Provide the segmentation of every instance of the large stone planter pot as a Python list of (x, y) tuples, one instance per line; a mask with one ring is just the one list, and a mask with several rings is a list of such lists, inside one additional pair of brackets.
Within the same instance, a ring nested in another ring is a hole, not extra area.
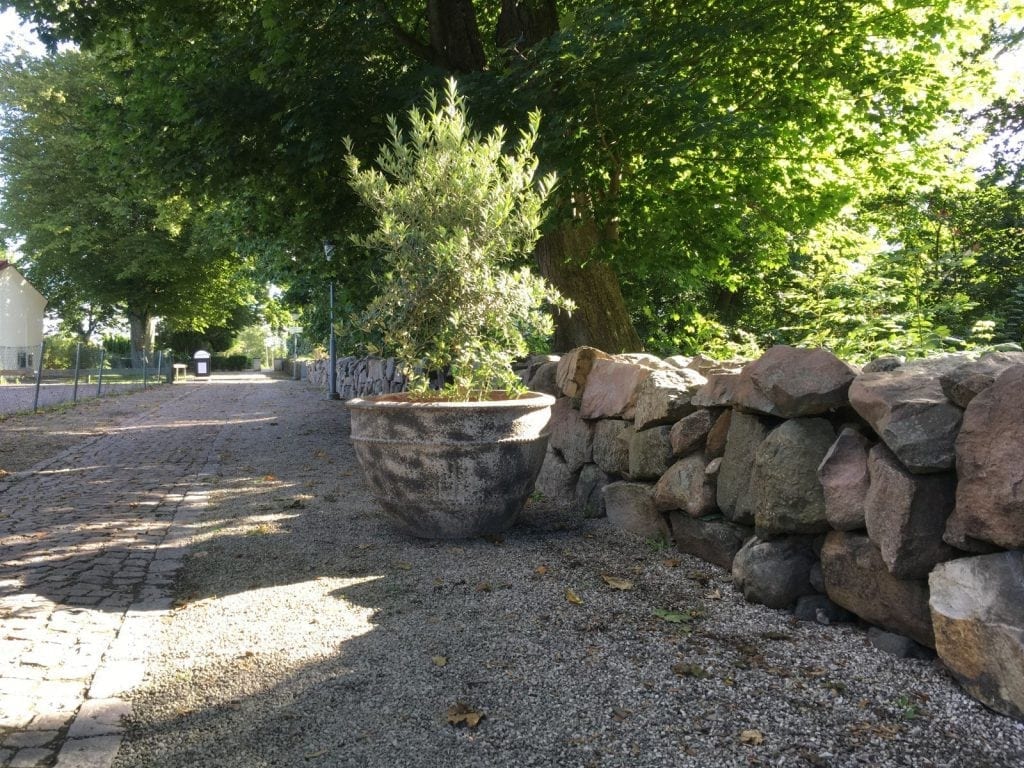
[(523, 509), (543, 463), (548, 436), (546, 429), (555, 398), (531, 391), (515, 399), (505, 399), (505, 393), (493, 393), (491, 400), (476, 402), (423, 401), (396, 394), (354, 399), (347, 402), (351, 417), (351, 439), (366, 480), (382, 509), (403, 532), (423, 538), (463, 538), (500, 532), (510, 527)]

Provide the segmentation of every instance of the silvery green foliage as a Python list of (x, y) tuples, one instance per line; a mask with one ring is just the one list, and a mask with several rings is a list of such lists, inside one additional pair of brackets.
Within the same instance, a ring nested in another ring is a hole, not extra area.
[(515, 267), (531, 253), (539, 234), (543, 205), (555, 182), (553, 174), (534, 182), (538, 164), (533, 152), (540, 116), (533, 112), (512, 153), (505, 153), (505, 132), (500, 126), (484, 138), (472, 131), (455, 79), (449, 79), (442, 104), (431, 91), (427, 110), (410, 109), (408, 134), (402, 131), (394, 117), (389, 118), (390, 141), (381, 148), (374, 168), (362, 168), (346, 139), (351, 187), (376, 216), (376, 228), (370, 235), (355, 238), (356, 243), (379, 254), (382, 263), (377, 282), (378, 293), (362, 316), (367, 331), (379, 333), (389, 353), (400, 360), (413, 390), (427, 390), (426, 371), (448, 371), (458, 396), (470, 399), (493, 389), (516, 389), (519, 383), (511, 370), (511, 363), (528, 352), (526, 338), (550, 334), (554, 325), (543, 304), (568, 305), (552, 287), (525, 267)]

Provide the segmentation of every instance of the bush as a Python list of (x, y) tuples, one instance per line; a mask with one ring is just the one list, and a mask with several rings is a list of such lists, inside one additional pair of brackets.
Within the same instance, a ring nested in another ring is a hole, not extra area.
[(492, 389), (514, 389), (518, 382), (511, 369), (512, 361), (529, 353), (528, 339), (550, 335), (554, 323), (544, 310), (546, 304), (570, 306), (553, 288), (520, 264), (527, 262), (539, 234), (542, 206), (554, 182), (553, 175), (534, 182), (538, 162), (533, 153), (540, 117), (534, 112), (513, 153), (506, 155), (504, 130), (498, 128), (485, 138), (472, 131), (454, 80), (449, 80), (443, 104), (431, 92), (428, 111), (410, 110), (408, 137), (392, 117), (389, 122), (391, 141), (380, 150), (376, 169), (361, 169), (346, 140), (351, 187), (376, 217), (376, 230), (354, 241), (379, 257), (382, 269), (375, 282), (379, 292), (362, 316), (364, 329), (370, 339), (378, 335), (385, 348), (373, 351), (396, 356), (413, 390), (424, 391), (428, 385), (426, 371), (446, 371), (453, 382), (448, 394), (460, 399), (473, 399)]
[(248, 370), (251, 366), (250, 358), (244, 354), (235, 354), (231, 355), (213, 355), (211, 358), (211, 369), (219, 371), (239, 371)]

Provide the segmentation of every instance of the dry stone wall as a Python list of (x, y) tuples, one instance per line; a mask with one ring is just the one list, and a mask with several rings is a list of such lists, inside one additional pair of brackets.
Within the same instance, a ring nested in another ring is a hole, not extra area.
[[(826, 623), (859, 619), (874, 625), (867, 636), (877, 647), (911, 657), (937, 655), (970, 694), (996, 711), (1024, 720), (1024, 351), (944, 356), (906, 363), (890, 356), (856, 369), (827, 352), (778, 346), (746, 365), (677, 356), (663, 360), (650, 355), (612, 355), (585, 346), (562, 356), (533, 357), (518, 371), (529, 387), (555, 396), (548, 451), (536, 489), (590, 517), (604, 517), (625, 531), (648, 538), (672, 540), (678, 549), (731, 571), (735, 587), (749, 600), (793, 612), (797, 619)], [(392, 359), (344, 357), (338, 360), (337, 387), (343, 399), (400, 391), (406, 386)], [(327, 386), (326, 360), (309, 365), (309, 380)]]
[(582, 516), (604, 516), (621, 529), (649, 538), (670, 537), (679, 549), (730, 570), (746, 599), (794, 612), (797, 618), (821, 622), (863, 620), (875, 626), (868, 636), (880, 648), (918, 657), (936, 653), (969, 693), (996, 711), (1024, 720), (1024, 351), (945, 356), (907, 363), (888, 357), (858, 369), (827, 352), (778, 346), (746, 365), (677, 357), (661, 360), (648, 355), (612, 355), (584, 347), (558, 358), (533, 359), (521, 372), (530, 388), (555, 395), (550, 445), (537, 490), (576, 508)]

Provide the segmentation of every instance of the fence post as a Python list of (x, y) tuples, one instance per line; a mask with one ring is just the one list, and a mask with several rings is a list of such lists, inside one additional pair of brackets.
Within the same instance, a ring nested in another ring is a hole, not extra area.
[(97, 397), (101, 396), (102, 392), (103, 374), (103, 370), (105, 353), (105, 349), (101, 346), (100, 351), (98, 371), (98, 376)]
[(80, 370), (80, 362), (81, 342), (78, 342), (76, 346), (74, 381), (73, 392), (73, 402), (77, 403), (77, 393), (79, 384)]
[(45, 347), (45, 340), (40, 343), (39, 350), (39, 356), (37, 364), (36, 378), (33, 411), (36, 412), (38, 411), (41, 382), (43, 367), (43, 363)]
[(156, 378), (157, 382), (161, 382), (160, 381), (162, 374), (162, 350), (158, 350)]
[(144, 352), (142, 355), (143, 377), (143, 387), (144, 389), (148, 388), (148, 357)]

